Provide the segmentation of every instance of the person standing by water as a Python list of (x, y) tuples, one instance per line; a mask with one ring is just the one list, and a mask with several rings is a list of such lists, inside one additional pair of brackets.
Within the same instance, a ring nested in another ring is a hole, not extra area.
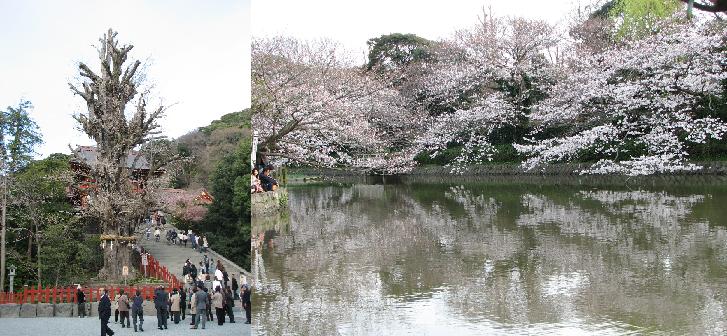
[(143, 306), (144, 300), (141, 296), (141, 292), (137, 289), (134, 296), (131, 309), (132, 318), (133, 320), (134, 332), (137, 332), (137, 317), (139, 322), (138, 325), (139, 331), (144, 332), (142, 325), (144, 320), (143, 315)]
[(86, 317), (85, 301), (85, 295), (83, 291), (81, 286), (79, 285), (77, 289), (76, 296), (76, 300), (78, 307), (78, 315), (81, 319), (82, 318)]
[(108, 296), (108, 290), (104, 287), (102, 296), (99, 301), (98, 310), (99, 318), (101, 322), (101, 336), (112, 336), (115, 334), (108, 326), (111, 314), (111, 301)]
[(243, 292), (241, 301), (245, 310), (246, 316), (246, 320), (245, 324), (251, 324), (251, 290), (247, 285), (243, 285)]
[(206, 322), (207, 316), (207, 303), (209, 298), (206, 292), (201, 288), (199, 288), (194, 296), (194, 300), (197, 313), (196, 317), (195, 324), (191, 329), (198, 329), (201, 319), (201, 329), (205, 329)]
[(160, 285), (155, 292), (154, 302), (157, 313), (158, 326), (158, 330), (167, 329), (167, 317), (168, 295), (164, 290), (163, 286)]

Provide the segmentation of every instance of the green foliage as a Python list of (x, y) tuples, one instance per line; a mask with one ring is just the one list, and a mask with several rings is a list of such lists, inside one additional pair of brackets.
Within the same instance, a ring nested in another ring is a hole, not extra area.
[(250, 114), (250, 110), (247, 109), (242, 111), (230, 113), (224, 115), (217, 120), (212, 121), (210, 125), (198, 128), (201, 132), (209, 136), (214, 130), (233, 127), (234, 128), (244, 128), (242, 127), (251, 128)]
[(31, 101), (23, 100), (15, 107), (8, 106), (6, 111), (0, 112), (0, 154), (4, 160), (8, 163), (9, 172), (14, 172), (30, 163), (34, 153), (34, 147), (43, 142), (38, 127), (35, 121), (29, 116), (28, 112), (33, 107)]
[(209, 182), (212, 174), (220, 160), (225, 156), (236, 152), (241, 141), (250, 136), (250, 109), (227, 114), (218, 120), (212, 121), (210, 125), (201, 127), (197, 130), (177, 138), (177, 154), (182, 157), (188, 158), (182, 166), (180, 171), (174, 178), (171, 185), (175, 188), (190, 188), (195, 189), (203, 187), (209, 189)]
[(248, 186), (245, 180), (248, 179), (248, 163), (246, 159), (249, 155), (249, 141), (243, 141), (242, 147), (238, 152), (225, 156), (218, 164), (210, 180), (211, 193), (215, 201), (210, 205), (208, 213), (200, 228), (203, 233), (208, 235), (208, 239), (211, 247), (234, 262), (249, 270), (250, 266), (249, 255), (250, 251), (250, 225), (249, 210), (250, 206)]
[[(86, 235), (85, 226), (74, 212), (66, 196), (67, 177), (70, 173), (69, 156), (64, 154), (53, 154), (46, 158), (32, 162), (13, 176), (14, 182), (11, 192), (12, 201), (8, 210), (8, 223), (11, 233), (9, 237), (10, 259), (17, 263), (19, 274), (17, 278), (19, 284), (35, 285), (39, 280), (46, 285), (65, 284), (86, 282), (104, 265), (99, 246), (100, 242), (98, 235)], [(40, 265), (41, 278), (38, 279), (38, 265)], [(28, 240), (36, 236), (40, 239)]]
[(608, 15), (613, 19), (620, 21), (615, 35), (617, 40), (621, 40), (631, 38), (638, 38), (653, 33), (656, 23), (674, 14), (681, 6), (681, 2), (677, 0), (617, 0), (609, 10)]
[(401, 68), (403, 66), (416, 62), (430, 60), (431, 56), (430, 48), (433, 42), (413, 34), (407, 34), (395, 33), (393, 34), (383, 35), (377, 38), (372, 38), (367, 41), (369, 48), (367, 70), (379, 67), (389, 70)]

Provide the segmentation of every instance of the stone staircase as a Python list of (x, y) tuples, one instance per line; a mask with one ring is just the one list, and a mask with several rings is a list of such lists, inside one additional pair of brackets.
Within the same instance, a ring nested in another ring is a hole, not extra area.
[[(184, 282), (184, 277), (182, 276), (184, 263), (188, 259), (195, 264), (199, 268), (199, 262), (203, 260), (204, 254), (206, 254), (216, 263), (220, 258), (231, 279), (234, 272), (240, 283), (240, 275), (242, 275), (242, 283), (249, 283), (251, 278), (248, 272), (212, 250), (208, 249), (206, 253), (201, 253), (193, 249), (191, 243), (187, 242), (187, 248), (182, 245), (174, 245), (168, 244), (164, 238), (165, 229), (173, 227), (167, 224), (162, 232), (162, 237), (160, 241), (156, 242), (152, 234), (150, 240), (146, 240), (145, 234), (137, 234), (139, 245), (149, 252), (158, 262), (164, 266), (181, 281)], [(211, 263), (210, 268), (214, 268)], [(214, 245), (214, 242), (209, 243)]]

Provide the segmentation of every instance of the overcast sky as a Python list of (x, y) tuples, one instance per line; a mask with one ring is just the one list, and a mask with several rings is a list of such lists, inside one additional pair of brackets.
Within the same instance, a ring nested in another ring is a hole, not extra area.
[(94, 70), (98, 68), (97, 53), (93, 46), (108, 28), (117, 29), (120, 44), (134, 44), (130, 57), (147, 63), (147, 81), (154, 85), (151, 106), (157, 106), (160, 101), (171, 106), (161, 123), (165, 136), (177, 137), (204, 125), (224, 114), (241, 110), (250, 106), (250, 0), (196, 1), (192, 0), (60, 1), (12, 1), (0, 0), (0, 105), (0, 109), (17, 105), (21, 98), (29, 100), (35, 105), (30, 114), (39, 124), (45, 142), (38, 151), (41, 158), (56, 152), (69, 153), (68, 146), (94, 144), (77, 130), (72, 115), (86, 110), (81, 97), (73, 96), (66, 83), (77, 80), (77, 67), (79, 60), (87, 63)]
[(254, 37), (267, 37), (277, 35), (286, 35), (303, 39), (330, 38), (340, 42), (364, 61), (366, 52), (366, 41), (370, 38), (392, 33), (413, 33), (429, 39), (436, 40), (449, 36), (456, 30), (469, 27), (475, 24), (484, 7), (495, 16), (517, 16), (529, 18), (540, 18), (554, 24), (561, 24), (569, 12), (579, 4), (589, 4), (598, 0), (456, 0), (433, 2), (409, 0), (371, 0), (355, 2), (332, 0), (299, 1), (293, 0), (252, 1), (252, 31)]

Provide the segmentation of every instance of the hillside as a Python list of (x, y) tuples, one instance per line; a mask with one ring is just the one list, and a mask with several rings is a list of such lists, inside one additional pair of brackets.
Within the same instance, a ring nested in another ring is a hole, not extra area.
[(176, 139), (179, 154), (190, 158), (190, 162), (184, 165), (183, 169), (176, 180), (174, 187), (187, 189), (210, 188), (209, 179), (216, 166), (224, 156), (229, 155), (238, 150), (242, 139), (250, 137), (250, 110), (244, 110), (223, 115), (220, 119), (212, 121), (209, 125), (201, 127)]

